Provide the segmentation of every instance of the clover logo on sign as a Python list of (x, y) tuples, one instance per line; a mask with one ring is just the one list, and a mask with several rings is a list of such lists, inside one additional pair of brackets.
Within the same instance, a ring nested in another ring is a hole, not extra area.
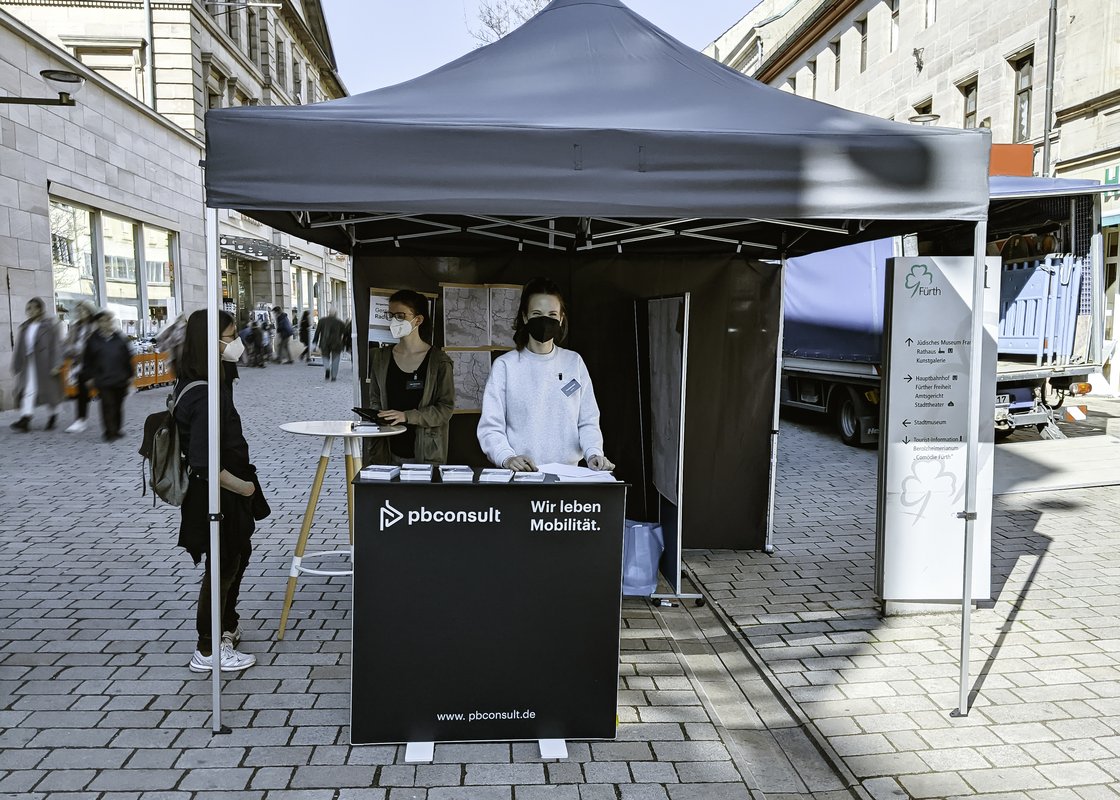
[(911, 290), (911, 297), (913, 297), (922, 289), (931, 287), (933, 283), (933, 275), (926, 264), (917, 264), (912, 266), (904, 281), (904, 287)]
[(911, 474), (902, 480), (900, 502), (902, 506), (916, 510), (902, 512), (914, 517), (915, 521), (923, 516), (934, 494), (939, 494), (951, 498), (955, 495), (957, 488), (956, 476), (947, 470), (941, 462), (927, 462), (914, 462), (911, 468)]

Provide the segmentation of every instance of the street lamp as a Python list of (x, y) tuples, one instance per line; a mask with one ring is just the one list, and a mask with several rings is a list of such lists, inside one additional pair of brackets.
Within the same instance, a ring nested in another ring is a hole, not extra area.
[(85, 82), (85, 78), (71, 71), (50, 69), (40, 71), (40, 75), (48, 86), (58, 94), (58, 98), (27, 98), (4, 96), (0, 96), (0, 104), (26, 104), (50, 106), (76, 106), (74, 96), (81, 90)]

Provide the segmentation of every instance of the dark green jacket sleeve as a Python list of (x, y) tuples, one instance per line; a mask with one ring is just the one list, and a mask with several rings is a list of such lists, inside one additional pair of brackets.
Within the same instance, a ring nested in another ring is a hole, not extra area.
[(453, 413), (455, 400), (452, 362), (449, 356), (443, 351), (437, 348), (432, 349), (432, 363), (429, 370), (429, 377), (434, 377), (434, 384), (430, 403), (413, 410), (405, 411), (406, 423), (417, 426), (433, 428), (447, 425)]

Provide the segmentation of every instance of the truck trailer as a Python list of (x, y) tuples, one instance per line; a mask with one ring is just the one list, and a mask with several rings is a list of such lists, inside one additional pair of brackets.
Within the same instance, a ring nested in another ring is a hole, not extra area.
[[(1067, 397), (1090, 392), (1090, 376), (1102, 370), (1104, 359), (1104, 307), (1103, 243), (1100, 228), (1100, 185), (1092, 181), (1039, 178), (992, 178), (989, 214), (988, 255), (1000, 255), (1000, 316), (994, 425), (998, 439), (1029, 427), (1050, 438), (1063, 438), (1055, 417)], [(863, 242), (786, 261), (783, 287), (782, 406), (827, 413), (845, 444), (865, 446), (878, 442), (885, 286), (890, 258), (931, 254), (955, 255), (963, 233), (950, 227), (913, 235)]]

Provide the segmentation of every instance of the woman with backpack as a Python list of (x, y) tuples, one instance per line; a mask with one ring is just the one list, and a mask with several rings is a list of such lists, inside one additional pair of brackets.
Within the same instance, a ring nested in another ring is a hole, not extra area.
[[(208, 395), (205, 384), (187, 388), (192, 383), (207, 380), (208, 335), (207, 310), (195, 311), (189, 318), (176, 382), (174, 415), (177, 423), (181, 450), (188, 464), (189, 484), (181, 509), (179, 544), (191, 555), (196, 565), (206, 556), (206, 564), (200, 589), (196, 619), (198, 643), (188, 667), (195, 672), (211, 672), (213, 647), (211, 628), (208, 485)], [(220, 604), (222, 611), (220, 653), (221, 671), (238, 672), (255, 664), (255, 656), (237, 651), (241, 636), (237, 603), (242, 581), (251, 552), (251, 537), (255, 529), (255, 519), (268, 515), (259, 511), (264, 504), (230, 385), (223, 379), (219, 392), (220, 438), (220, 498), (222, 518), (220, 533)], [(220, 360), (236, 364), (245, 347), (229, 314), (219, 312)]]

